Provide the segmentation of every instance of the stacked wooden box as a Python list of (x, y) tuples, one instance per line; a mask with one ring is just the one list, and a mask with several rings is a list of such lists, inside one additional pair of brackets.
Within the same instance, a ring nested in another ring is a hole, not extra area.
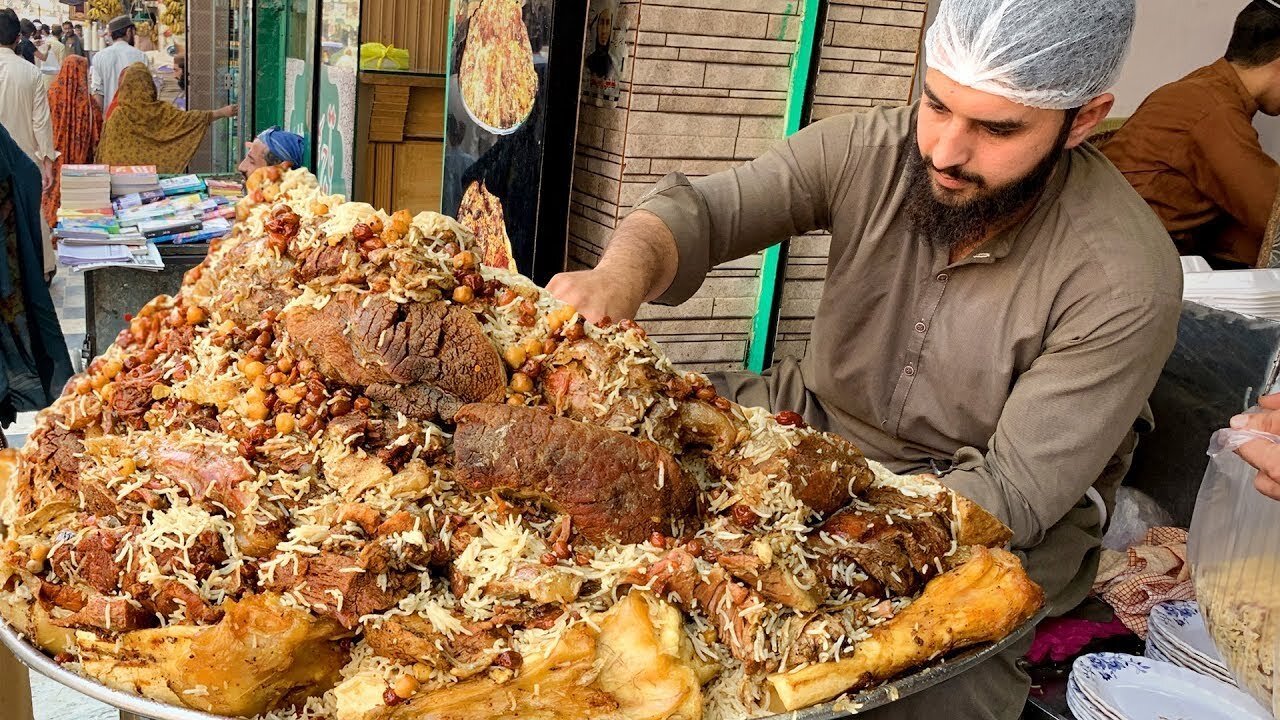
[[(621, 3), (630, 52), (623, 74), (618, 107), (599, 107), (585, 98), (580, 110), (569, 238), (570, 267), (593, 267), (605, 248), (614, 227), (653, 183), (673, 170), (694, 177), (722, 171), (758, 156), (781, 137), (792, 59), (801, 27), (800, 3), (778, 0), (639, 0)], [(909, 96), (924, 7), (922, 3), (832, 0), (822, 32), (822, 62), (815, 89), (814, 118), (857, 107), (905, 102)], [(679, 365), (700, 371), (741, 368), (758, 289), (759, 256), (751, 256), (716, 267), (696, 295), (679, 308), (645, 306), (639, 319)], [(807, 331), (820, 291), (827, 244), (823, 236), (809, 236), (793, 242), (778, 349), (804, 350), (794, 337)], [(892, 19), (902, 23), (918, 15), (914, 27), (880, 24)], [(914, 33), (908, 44), (902, 30)]]

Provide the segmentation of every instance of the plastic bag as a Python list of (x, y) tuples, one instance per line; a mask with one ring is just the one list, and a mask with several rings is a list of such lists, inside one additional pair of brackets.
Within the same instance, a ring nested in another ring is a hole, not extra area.
[(407, 70), (410, 66), (410, 56), (408, 50), (403, 48), (397, 48), (393, 45), (385, 45), (375, 42), (367, 42), (360, 45), (360, 68), (378, 70)]
[(1142, 543), (1149, 529), (1153, 527), (1173, 526), (1173, 518), (1157, 502), (1139, 490), (1122, 485), (1117, 491), (1114, 511), (1103, 539), (1103, 547), (1118, 552), (1123, 552), (1135, 545)]
[(1259, 439), (1280, 443), (1280, 437), (1252, 431), (1220, 430), (1212, 437), (1209, 453), (1212, 457), (1197, 497), (1188, 545), (1188, 552), (1199, 605), (1213, 641), (1241, 688), (1251, 694), (1275, 715), (1280, 717), (1280, 691), (1275, 674), (1276, 660), (1280, 653), (1280, 503), (1257, 493), (1253, 482), (1257, 472), (1233, 451), (1247, 442)]

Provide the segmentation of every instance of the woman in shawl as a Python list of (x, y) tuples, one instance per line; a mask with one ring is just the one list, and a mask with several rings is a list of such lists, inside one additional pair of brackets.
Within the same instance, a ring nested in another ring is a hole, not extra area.
[(40, 225), (41, 174), (35, 165), (17, 145), (6, 130), (0, 125), (0, 425), (11, 425), (18, 412), (39, 410), (48, 406), (60, 393), (72, 374), (70, 356), (51, 297), (43, 276), (43, 254)]
[(86, 58), (69, 54), (64, 60), (60, 70), (49, 91), (49, 107), (55, 148), (60, 154), (53, 167), (53, 184), (43, 199), (43, 212), (46, 222), (51, 226), (57, 225), (57, 210), (60, 204), (60, 171), (63, 164), (85, 164), (93, 162), (102, 129), (103, 122), (101, 109), (92, 101), (89, 85), (89, 65)]
[(122, 71), (119, 87), (108, 113), (97, 150), (96, 161), (101, 164), (118, 165), (154, 165), (160, 174), (182, 173), (185, 169), (213, 120), (235, 117), (237, 106), (229, 105), (214, 111), (185, 111), (158, 100), (156, 88), (147, 67), (141, 63), (135, 63)]

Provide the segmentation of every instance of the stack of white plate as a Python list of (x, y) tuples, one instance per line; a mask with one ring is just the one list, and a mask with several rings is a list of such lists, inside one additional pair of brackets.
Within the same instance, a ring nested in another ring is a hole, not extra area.
[(1154, 606), (1149, 618), (1146, 657), (1152, 659), (1171, 663), (1233, 685), (1236, 684), (1211, 639), (1195, 601), (1171, 601)]
[(1268, 269), (1217, 271), (1203, 271), (1194, 267), (1189, 270), (1185, 262), (1183, 280), (1184, 286), (1183, 299), (1242, 314), (1280, 320), (1280, 270)]
[(1097, 653), (1080, 657), (1075, 662), (1068, 682), (1067, 703), (1076, 720), (1270, 720), (1272, 716), (1247, 694), (1223, 682), (1171, 664), (1140, 657), (1111, 653)]

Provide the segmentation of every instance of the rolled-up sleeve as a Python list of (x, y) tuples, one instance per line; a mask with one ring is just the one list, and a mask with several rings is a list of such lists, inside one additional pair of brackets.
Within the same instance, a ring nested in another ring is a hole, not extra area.
[(634, 207), (657, 215), (673, 233), (679, 256), (677, 272), (672, 284), (655, 302), (671, 305), (682, 303), (695, 293), (712, 267), (750, 254), (808, 231), (828, 228), (835, 184), (848, 164), (855, 159), (857, 124), (849, 114), (820, 121), (779, 142), (761, 157), (739, 167), (691, 180), (679, 172), (670, 174), (657, 183)]
[(984, 507), (1014, 530), (1013, 545), (1018, 548), (1032, 548), (1080, 500), (1097, 480), (1137, 419), (1175, 342), (1181, 304), (1175, 295), (1141, 296), (1113, 295), (1080, 302), (1050, 333), (1041, 356), (1017, 379), (984, 454), (966, 447), (955, 454), (960, 468), (942, 476), (943, 483)]

